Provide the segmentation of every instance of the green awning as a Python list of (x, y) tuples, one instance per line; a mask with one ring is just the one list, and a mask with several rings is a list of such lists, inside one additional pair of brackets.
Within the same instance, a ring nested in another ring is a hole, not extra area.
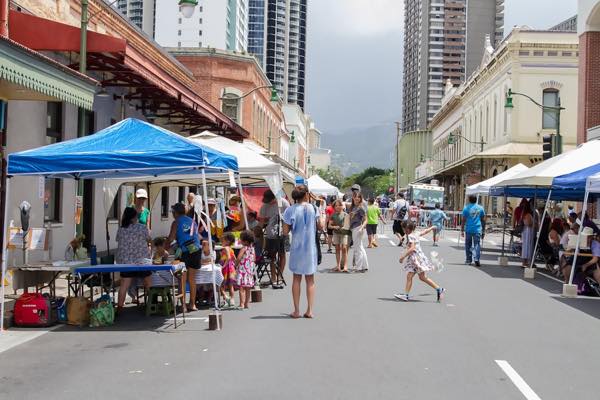
[(1, 38), (0, 43), (0, 78), (33, 91), (91, 110), (93, 105), (94, 95), (96, 90), (97, 82), (92, 79), (73, 70), (39, 53), (29, 49), (9, 39)]

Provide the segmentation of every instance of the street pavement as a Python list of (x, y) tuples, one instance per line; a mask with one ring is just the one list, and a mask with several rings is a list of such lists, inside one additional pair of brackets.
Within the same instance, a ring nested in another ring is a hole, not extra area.
[[(114, 327), (102, 329), (58, 328), (0, 353), (0, 399), (182, 399), (192, 397), (219, 399), (585, 399), (599, 398), (595, 384), (599, 371), (600, 300), (560, 298), (561, 283), (538, 273), (536, 280), (526, 281), (516, 263), (501, 268), (497, 263), (499, 237), (487, 239), (481, 269), (464, 265), (464, 252), (454, 233), (448, 231), (437, 249), (447, 268), (430, 276), (447, 289), (444, 301), (436, 303), (434, 291), (416, 279), (413, 288), (414, 302), (399, 302), (392, 296), (404, 288), (404, 275), (398, 262), (401, 250), (393, 244), (390, 232), (379, 238), (380, 248), (368, 250), (371, 271), (366, 274), (339, 274), (326, 272), (334, 265), (334, 257), (326, 253), (318, 274), (315, 319), (292, 320), (286, 316), (291, 310), (291, 288), (277, 291), (265, 290), (262, 303), (252, 305), (249, 311), (225, 311), (223, 331), (207, 331), (207, 311), (193, 312), (185, 325), (175, 330), (162, 318), (145, 318), (132, 308)], [(427, 255), (432, 249), (430, 240), (422, 244)]]

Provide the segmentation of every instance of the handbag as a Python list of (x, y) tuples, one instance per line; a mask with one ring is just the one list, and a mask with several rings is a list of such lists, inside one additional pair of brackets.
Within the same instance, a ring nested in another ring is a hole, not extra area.
[[(322, 262), (322, 254), (320, 240), (320, 233), (318, 227), (317, 221), (315, 221), (315, 243), (317, 251), (317, 265), (320, 265)], [(318, 209), (313, 204), (314, 212), (315, 210), (315, 215), (318, 215)], [(306, 214), (306, 209), (305, 212)]]

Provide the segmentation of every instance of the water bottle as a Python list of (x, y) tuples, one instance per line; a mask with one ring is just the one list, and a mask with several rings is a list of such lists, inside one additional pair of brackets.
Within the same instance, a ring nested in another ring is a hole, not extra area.
[(96, 245), (91, 245), (90, 247), (90, 251), (91, 265), (97, 265), (97, 250)]

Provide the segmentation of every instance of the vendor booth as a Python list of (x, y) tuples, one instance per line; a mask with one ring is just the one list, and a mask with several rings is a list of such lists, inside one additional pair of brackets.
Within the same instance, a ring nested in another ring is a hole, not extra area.
[(339, 196), (340, 192), (338, 188), (332, 185), (326, 181), (318, 175), (314, 175), (307, 179), (309, 191), (316, 195), (329, 196)]
[[(565, 200), (580, 201), (585, 197), (587, 178), (592, 175), (600, 174), (600, 160), (598, 156), (600, 152), (600, 141), (596, 140), (582, 144), (575, 149), (568, 151), (534, 166), (510, 178), (497, 183), (490, 191), (491, 195), (527, 198), (542, 198), (546, 200), (544, 211), (541, 220), (545, 218), (550, 200)], [(539, 242), (535, 243), (531, 265), (535, 258)], [(542, 227), (540, 223), (540, 229), (537, 233), (538, 240)]]
[(520, 163), (507, 170), (491, 178), (486, 180), (467, 187), (466, 190), (466, 195), (478, 195), (476, 196), (485, 195), (490, 195), (491, 188), (499, 184), (499, 183), (512, 178), (521, 173), (529, 169), (523, 164)]
[[(6, 191), (9, 200), (10, 178), (16, 176), (40, 176), (48, 178), (93, 179), (136, 181), (150, 182), (164, 176), (196, 177), (200, 174), (204, 192), (204, 200), (205, 212), (208, 213), (206, 176), (214, 174), (230, 174), (238, 172), (238, 162), (235, 156), (218, 151), (151, 124), (135, 119), (129, 118), (92, 135), (8, 155), (8, 177)], [(2, 282), (6, 274), (8, 256), (4, 251), (2, 262)], [(2, 306), (0, 323), (3, 324), (4, 310), (4, 285), (2, 285)], [(215, 306), (217, 308), (215, 280), (213, 273), (213, 288), (215, 295)], [(8, 218), (9, 203), (5, 208), (5, 222)], [(119, 269), (119, 265), (111, 265), (106, 268)], [(213, 243), (209, 234), (209, 244), (212, 252)], [(7, 234), (2, 247), (7, 248)], [(94, 272), (102, 267), (96, 266)], [(132, 266), (122, 266), (126, 269)]]

